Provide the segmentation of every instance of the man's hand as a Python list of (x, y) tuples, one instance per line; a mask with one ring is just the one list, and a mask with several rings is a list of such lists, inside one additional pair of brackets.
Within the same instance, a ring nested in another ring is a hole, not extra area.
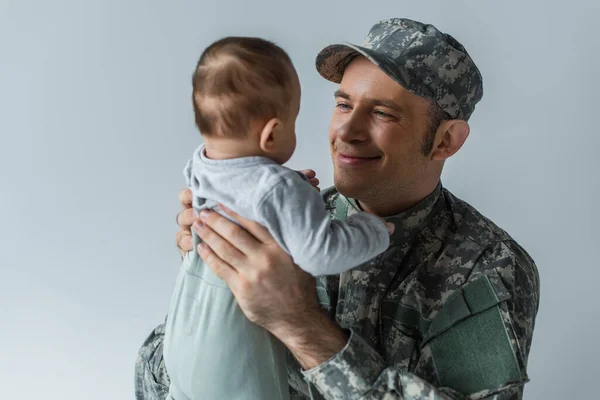
[[(280, 248), (266, 228), (257, 223), (243, 218), (220, 205), (222, 209), (235, 218), (246, 230), (212, 211), (204, 209), (200, 214), (200, 221), (194, 225), (194, 229), (203, 241), (198, 247), (199, 254), (214, 272), (227, 283), (236, 297), (241, 308), (251, 321), (270, 330), (278, 331), (282, 326), (291, 325), (306, 311), (319, 310), (315, 294), (315, 281), (313, 277), (296, 266), (288, 254)], [(282, 307), (283, 303), (290, 307)]]
[(307, 180), (308, 179), (312, 186), (316, 188), (316, 190), (320, 192), (320, 188), (318, 186), (320, 182), (319, 181), (316, 177), (316, 173), (314, 170), (310, 169), (305, 169), (307, 170), (300, 170), (301, 173), (306, 176)]
[(198, 219), (192, 207), (192, 192), (188, 187), (179, 192), (179, 200), (184, 209), (175, 217), (180, 228), (176, 235), (176, 243), (178, 248), (183, 255), (192, 250), (193, 246), (193, 242), (191, 228), (192, 224)]
[(266, 229), (255, 222), (243, 218), (221, 205), (222, 209), (240, 223), (241, 227), (218, 214), (207, 210), (202, 211), (200, 215), (201, 221), (194, 223), (193, 230), (204, 240), (198, 247), (198, 252), (207, 265), (222, 279), (226, 282), (236, 298), (241, 309), (250, 320), (268, 330), (281, 340), (295, 355), (305, 368), (311, 368), (329, 359), (343, 348), (348, 338), (345, 332), (325, 315), (317, 303), (314, 278), (294, 264), (291, 258), (277, 243)]

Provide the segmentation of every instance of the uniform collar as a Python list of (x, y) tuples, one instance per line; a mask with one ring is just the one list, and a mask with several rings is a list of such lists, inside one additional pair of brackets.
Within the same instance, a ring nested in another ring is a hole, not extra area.
[[(442, 186), (440, 181), (434, 191), (419, 203), (411, 208), (398, 214), (383, 218), (387, 221), (391, 222), (395, 225), (395, 229), (390, 238), (390, 245), (395, 245), (404, 244), (413, 237), (426, 226), (430, 216), (433, 212), (442, 192)], [(356, 199), (348, 198), (340, 194), (340, 200), (345, 202), (349, 205), (348, 210), (348, 216), (361, 211), (361, 209)]]

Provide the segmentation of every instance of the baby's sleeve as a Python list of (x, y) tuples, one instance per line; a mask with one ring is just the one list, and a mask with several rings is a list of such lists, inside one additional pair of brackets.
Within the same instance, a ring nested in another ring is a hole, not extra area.
[(277, 241), (292, 257), (297, 265), (314, 276), (338, 274), (364, 263), (386, 250), (389, 245), (389, 234), (385, 225), (379, 218), (364, 212), (354, 214), (344, 221), (332, 220), (319, 193), (308, 183), (299, 178), (294, 180), (289, 178), (279, 182), (268, 190), (257, 204), (256, 215), (260, 217), (258, 222), (266, 226)]
[(193, 163), (191, 159), (189, 159), (186, 163), (182, 172), (183, 172), (184, 178), (188, 187), (191, 187), (191, 183), (192, 171)]

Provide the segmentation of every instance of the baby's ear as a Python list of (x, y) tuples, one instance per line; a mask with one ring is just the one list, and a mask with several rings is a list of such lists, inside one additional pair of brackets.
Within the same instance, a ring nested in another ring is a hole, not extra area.
[(260, 133), (259, 145), (262, 150), (267, 153), (273, 152), (274, 150), (276, 140), (276, 136), (278, 132), (281, 125), (281, 121), (277, 118), (272, 118), (266, 122), (262, 129)]

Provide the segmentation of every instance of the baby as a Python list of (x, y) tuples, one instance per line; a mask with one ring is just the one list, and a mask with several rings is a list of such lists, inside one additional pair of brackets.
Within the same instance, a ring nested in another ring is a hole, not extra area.
[[(300, 86), (298, 76), (288, 55), (275, 44), (259, 38), (229, 37), (215, 42), (203, 52), (193, 76), (193, 100), (196, 123), (204, 139), (204, 144), (197, 149), (183, 171), (193, 194), (193, 205), (196, 212), (209, 207), (224, 215), (217, 207), (220, 203), (246, 218), (256, 221), (267, 228), (277, 242), (292, 258), (299, 267), (316, 276), (342, 273), (369, 260), (388, 248), (390, 228), (379, 218), (367, 213), (355, 213), (345, 221), (332, 220), (320, 196), (303, 175), (282, 165), (290, 159), (296, 147), (295, 123), (300, 107)], [(288, 399), (286, 353), (282, 344), (265, 330), (246, 319), (226, 285), (202, 261), (195, 250), (184, 257), (174, 290), (166, 324), (164, 355), (167, 369), (171, 379), (170, 398), (177, 400), (221, 399), (278, 400)], [(194, 235), (195, 245), (200, 240)]]

